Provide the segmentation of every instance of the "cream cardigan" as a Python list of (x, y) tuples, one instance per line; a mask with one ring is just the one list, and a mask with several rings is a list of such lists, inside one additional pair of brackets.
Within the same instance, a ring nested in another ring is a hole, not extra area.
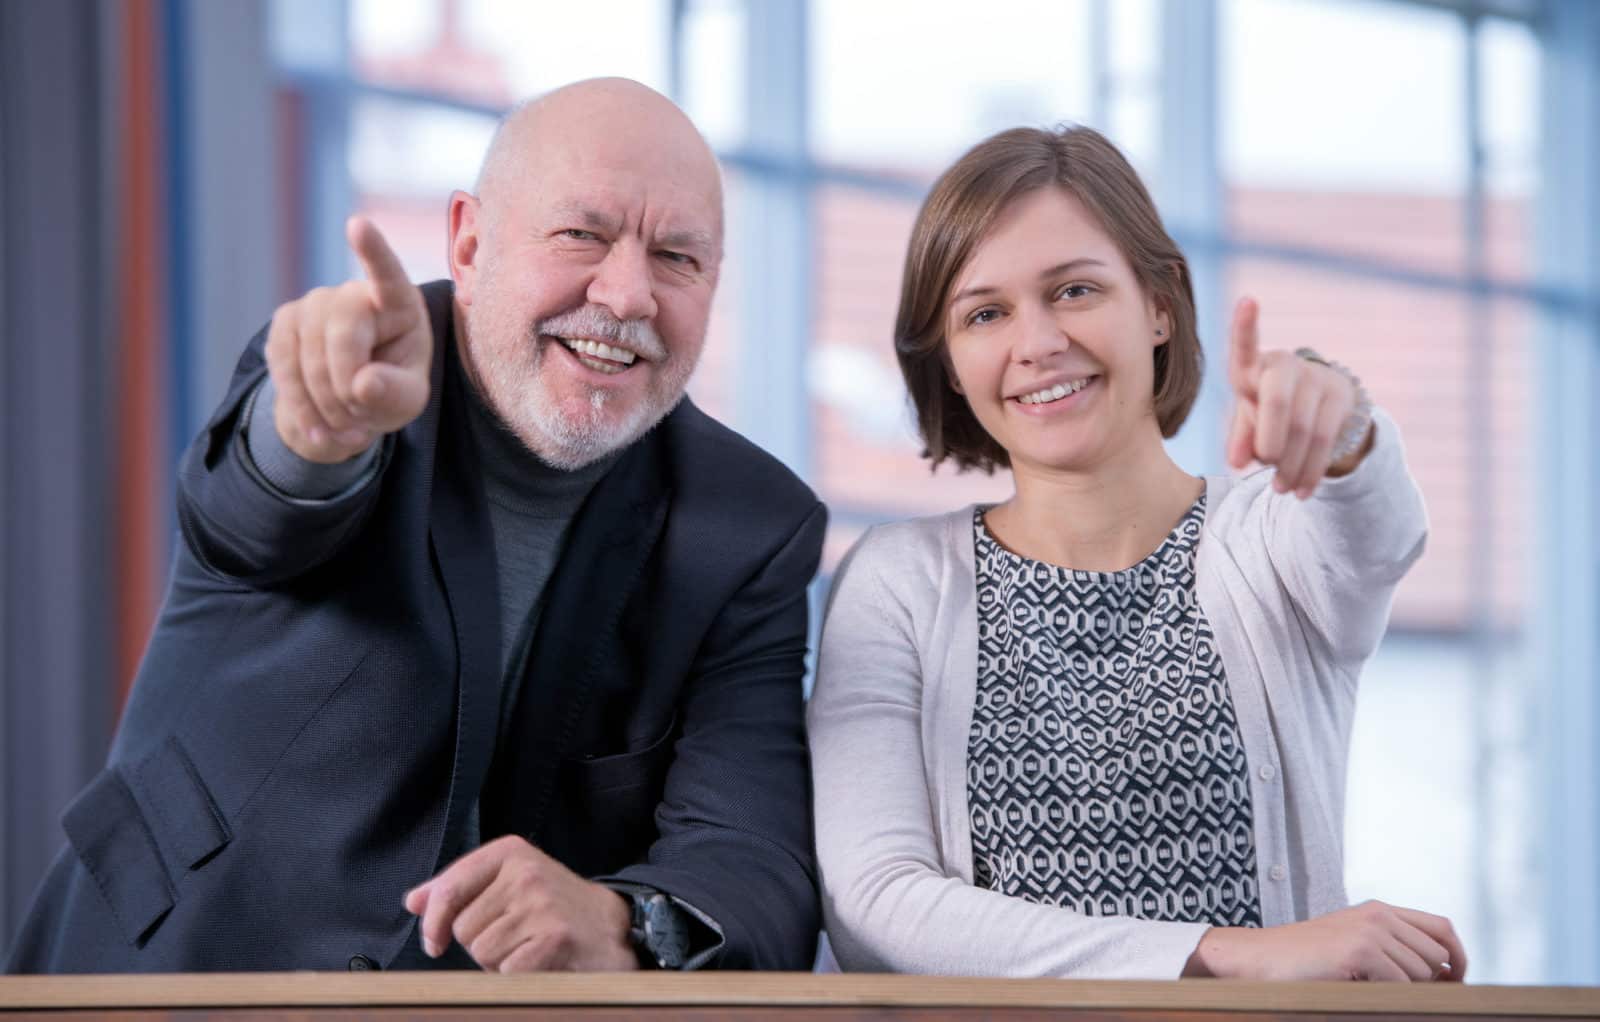
[[(824, 915), (834, 954), (845, 970), (1012, 976), (1176, 978), (1207, 925), (1082, 915), (974, 887), (966, 763), (976, 681), (976, 620), (972, 507), (948, 514), (873, 528), (839, 567), (830, 597), (808, 716)], [(1395, 585), (1423, 549), (1427, 518), (1393, 422), (1379, 412), (1374, 448), (1353, 474), (1323, 482), (1308, 502), (1272, 492), (1270, 470), (1206, 479), (1206, 517), (1196, 555), (1196, 588), (1225, 669), (1248, 762), (1262, 916), (1266, 926), (1302, 920), (1344, 907), (1342, 828), (1347, 751), (1358, 673), (1384, 634)]]

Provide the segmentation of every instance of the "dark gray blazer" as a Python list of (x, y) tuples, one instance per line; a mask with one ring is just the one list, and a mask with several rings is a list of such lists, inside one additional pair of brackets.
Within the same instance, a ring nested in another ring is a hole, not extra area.
[(245, 350), (221, 408), (188, 451), (179, 470), (178, 505), (182, 533), (171, 585), (105, 769), (63, 815), (69, 845), (54, 864), (15, 943), (9, 972), (328, 969), (390, 964), (415, 933), (401, 895), (434, 874), (481, 796), (486, 836), (518, 832), (584, 876), (639, 881), (680, 897), (717, 920), (726, 940), (712, 964), (730, 968), (809, 969), (819, 923), (801, 695), (807, 619), (806, 587), (817, 566), (827, 515), (813, 493), (781, 464), (685, 401), (623, 455), (580, 508), (553, 576), (508, 739), (496, 749), (501, 642), (491, 533), (481, 485), (474, 473), (454, 344), (449, 283), (424, 286), (436, 341), (431, 402), (419, 419), (383, 443), (378, 483), (328, 503), (276, 498), (255, 477), (238, 434), (241, 405), (264, 375), (264, 329)]

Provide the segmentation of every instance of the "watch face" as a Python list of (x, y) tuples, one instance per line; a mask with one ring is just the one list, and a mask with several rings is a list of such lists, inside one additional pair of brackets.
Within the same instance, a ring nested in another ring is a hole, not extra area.
[(646, 946), (663, 968), (680, 968), (686, 959), (689, 942), (688, 926), (682, 912), (664, 895), (657, 894), (649, 898), (644, 904), (644, 937)]

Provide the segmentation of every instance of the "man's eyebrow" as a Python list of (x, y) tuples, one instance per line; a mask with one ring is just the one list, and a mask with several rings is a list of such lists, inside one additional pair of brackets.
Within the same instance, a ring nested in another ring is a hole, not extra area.
[(699, 250), (709, 252), (715, 248), (712, 236), (707, 232), (691, 229), (665, 231), (657, 237), (657, 244), (666, 248)]
[[(620, 227), (620, 218), (609, 216), (593, 207), (574, 202), (559, 204), (554, 210), (559, 219), (577, 219), (584, 227), (608, 233), (615, 233)], [(664, 232), (657, 237), (656, 244), (673, 249), (686, 249), (709, 252), (716, 248), (712, 233), (695, 229), (676, 229)]]
[[(1079, 257), (1046, 269), (1039, 274), (1041, 280), (1088, 266), (1103, 267), (1107, 265), (1104, 261), (1091, 257)], [(964, 289), (953, 296), (950, 303), (953, 305), (966, 298), (983, 296), (995, 293), (999, 289), (986, 285), (978, 285)]]
[(572, 218), (581, 222), (584, 227), (611, 232), (619, 226), (618, 218), (608, 216), (594, 208), (577, 203), (562, 203), (555, 207), (555, 214), (561, 218)]

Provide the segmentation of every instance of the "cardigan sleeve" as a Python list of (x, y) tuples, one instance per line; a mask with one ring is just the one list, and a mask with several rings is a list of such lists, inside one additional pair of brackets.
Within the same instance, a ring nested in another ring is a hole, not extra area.
[(1267, 525), (1268, 556), (1290, 597), (1342, 666), (1359, 666), (1375, 651), (1387, 627), (1393, 595), (1398, 583), (1423, 551), (1429, 524), (1421, 494), (1407, 467), (1397, 426), (1385, 413), (1376, 409), (1374, 446), (1358, 467), (1347, 476), (1323, 480), (1308, 501), (1274, 493), (1270, 485), (1271, 469), (1256, 472)]
[(976, 887), (953, 874), (942, 860), (921, 736), (946, 729), (925, 729), (922, 714), (939, 711), (925, 703), (918, 612), (938, 603), (940, 575), (925, 535), (918, 544), (914, 524), (871, 531), (847, 557), (836, 576), (823, 631), (815, 689), (808, 709), (818, 854), (826, 928), (837, 960), (845, 970), (1027, 977), (1177, 978), (1207, 928), (1205, 924), (1145, 921), (1121, 917), (1090, 917)]

